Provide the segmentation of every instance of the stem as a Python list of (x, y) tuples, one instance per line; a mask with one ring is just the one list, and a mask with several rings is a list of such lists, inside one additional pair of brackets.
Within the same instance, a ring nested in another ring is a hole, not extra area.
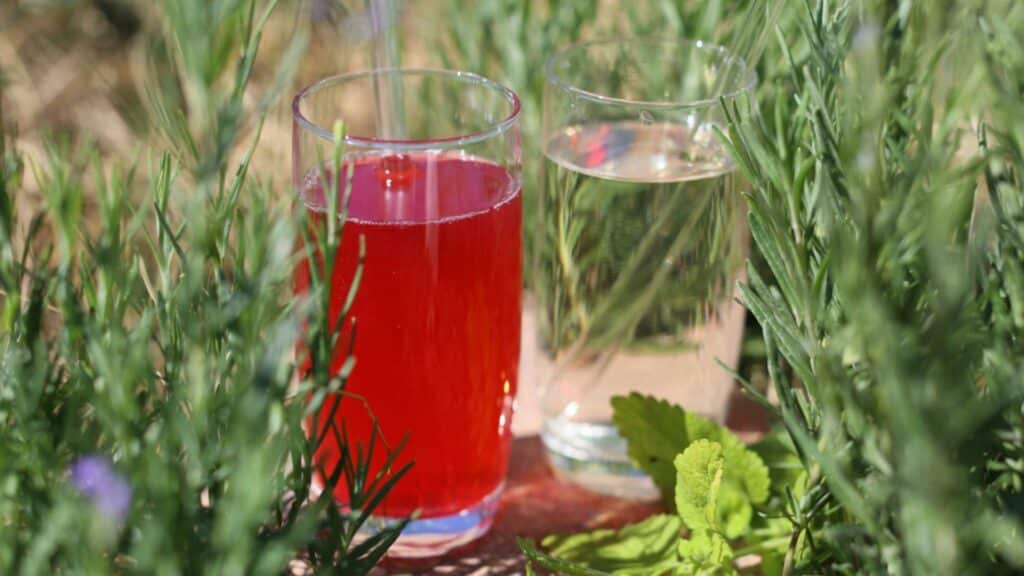
[(737, 550), (732, 554), (737, 558), (753, 554), (760, 554), (765, 551), (774, 548), (778, 545), (788, 543), (791, 538), (791, 534), (765, 540), (757, 544), (751, 545)]
[(782, 576), (791, 576), (793, 568), (793, 564), (797, 545), (798, 545), (799, 537), (801, 530), (797, 529), (792, 533), (784, 560)]
[(567, 297), (570, 306), (575, 314), (580, 325), (580, 339), (584, 338), (589, 329), (589, 319), (583, 303), (579, 301), (577, 292), (575, 267), (566, 242), (567, 235), (566, 224), (570, 218), (566, 213), (566, 203), (572, 194), (568, 189), (558, 205), (557, 225), (558, 229), (558, 255), (566, 288)]

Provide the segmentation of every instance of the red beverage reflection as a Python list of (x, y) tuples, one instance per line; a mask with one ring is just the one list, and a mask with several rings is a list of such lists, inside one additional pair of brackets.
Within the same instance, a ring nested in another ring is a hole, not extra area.
[[(521, 199), (518, 181), (500, 166), (469, 157), (414, 155), (366, 158), (355, 163), (349, 212), (331, 284), (330, 318), (336, 319), (343, 306), (358, 259), (359, 236), (365, 237), (366, 253), (363, 275), (351, 314), (357, 321), (354, 353), (357, 364), (346, 389), (365, 398), (376, 416), (386, 439), (393, 445), (408, 431), (410, 439), (398, 462), (416, 460), (413, 468), (397, 485), (375, 514), (394, 517), (421, 510), (422, 517), (445, 516), (476, 504), (500, 486), (507, 467), (513, 399), (516, 389), (520, 342), (521, 286)], [(362, 403), (345, 397), (334, 419), (339, 431), (344, 422), (352, 442), (367, 442), (372, 424)], [(326, 204), (319, 180), (310, 178), (303, 194), (316, 229), (322, 224)], [(338, 457), (337, 443), (330, 437), (316, 454), (325, 470), (331, 471)], [(350, 344), (350, 329), (346, 326), (336, 349), (331, 370), (340, 370)], [(305, 264), (296, 271), (296, 292), (305, 292), (309, 282), (309, 270)], [(328, 398), (317, 416), (317, 429), (322, 431), (336, 398)], [(334, 497), (344, 503), (347, 488), (339, 484)], [(384, 450), (377, 450), (372, 474), (384, 460)]]

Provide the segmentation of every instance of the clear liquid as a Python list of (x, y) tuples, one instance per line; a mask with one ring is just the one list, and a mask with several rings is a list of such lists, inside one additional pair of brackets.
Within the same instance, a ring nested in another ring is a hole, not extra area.
[(540, 204), (537, 292), (540, 310), (540, 340), (545, 361), (541, 397), (545, 419), (544, 439), (558, 467), (583, 483), (604, 492), (645, 495), (651, 490), (629, 465), (624, 444), (612, 427), (610, 397), (636, 391), (670, 400), (698, 413), (722, 420), (733, 382), (716, 360), (735, 368), (742, 336), (743, 310), (734, 300), (736, 283), (741, 277), (748, 244), (744, 206), (731, 161), (710, 127), (622, 122), (569, 127), (548, 141), (544, 171), (545, 189)]

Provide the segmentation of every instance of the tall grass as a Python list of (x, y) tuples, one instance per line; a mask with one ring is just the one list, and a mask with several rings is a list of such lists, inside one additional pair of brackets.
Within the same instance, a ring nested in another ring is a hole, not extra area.
[[(146, 37), (150, 77), (143, 97), (165, 145), (141, 151), (135, 162), (108, 164), (87, 141), (53, 138), (40, 162), (25, 164), (5, 132), (0, 149), (0, 514), (0, 574), (281, 574), (295, 560), (323, 570), (357, 574), (368, 572), (398, 535), (402, 522), (358, 543), (355, 536), (385, 492), (409, 467), (370, 472), (368, 451), (383, 445), (355, 446), (334, 426), (308, 435), (303, 426), (329, 393), (342, 394), (350, 369), (334, 376), (328, 369), (338, 330), (327, 313), (329, 268), (316, 276), (306, 297), (291, 297), (291, 272), (300, 259), (337, 250), (341, 226), (309, 235), (302, 214), (249, 175), (265, 112), (288, 84), (305, 44), (301, 32), (280, 56), (273, 88), (254, 95), (248, 88), (263, 29), (277, 2), (249, 0), (168, 0), (155, 6), (139, 5), (158, 29)], [(42, 192), (45, 203), (27, 228), (19, 227), (28, 171)], [(338, 466), (323, 470), (312, 457), (327, 434), (344, 447)], [(329, 497), (317, 500), (310, 492), (315, 476), (329, 495), (335, 485), (347, 487), (351, 510), (340, 510)], [(230, 164), (231, 151), (240, 146), (245, 150), (239, 165)]]

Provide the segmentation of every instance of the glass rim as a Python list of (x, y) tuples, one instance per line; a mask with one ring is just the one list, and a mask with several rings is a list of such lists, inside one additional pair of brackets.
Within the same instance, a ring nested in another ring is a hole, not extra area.
[(307, 86), (298, 92), (292, 102), (292, 118), (304, 129), (329, 142), (334, 142), (333, 129), (325, 128), (307, 118), (301, 109), (301, 104), (324, 88), (372, 77), (384, 75), (439, 77), (468, 85), (481, 86), (503, 97), (511, 106), (511, 112), (498, 121), (490, 123), (485, 129), (454, 136), (425, 139), (392, 139), (346, 135), (343, 140), (347, 146), (372, 149), (403, 150), (425, 150), (441, 148), (455, 148), (488, 140), (504, 133), (518, 121), (521, 110), (520, 99), (514, 91), (502, 84), (475, 73), (465, 71), (435, 68), (400, 68), (375, 69), (346, 73), (325, 77)]
[[(564, 91), (589, 101), (601, 104), (633, 106), (655, 109), (678, 109), (703, 108), (718, 104), (722, 98), (729, 101), (750, 92), (756, 87), (758, 80), (757, 72), (742, 59), (721, 46), (700, 40), (681, 39), (661, 37), (635, 37), (605, 38), (571, 44), (549, 56), (545, 63), (545, 74), (548, 82)], [(636, 100), (610, 96), (587, 90), (565, 80), (554, 71), (555, 64), (573, 54), (583, 52), (593, 47), (613, 45), (627, 46), (633, 44), (666, 44), (678, 47), (695, 48), (721, 57), (725, 63), (739, 62), (743, 67), (745, 80), (737, 87), (713, 97), (689, 100)]]

